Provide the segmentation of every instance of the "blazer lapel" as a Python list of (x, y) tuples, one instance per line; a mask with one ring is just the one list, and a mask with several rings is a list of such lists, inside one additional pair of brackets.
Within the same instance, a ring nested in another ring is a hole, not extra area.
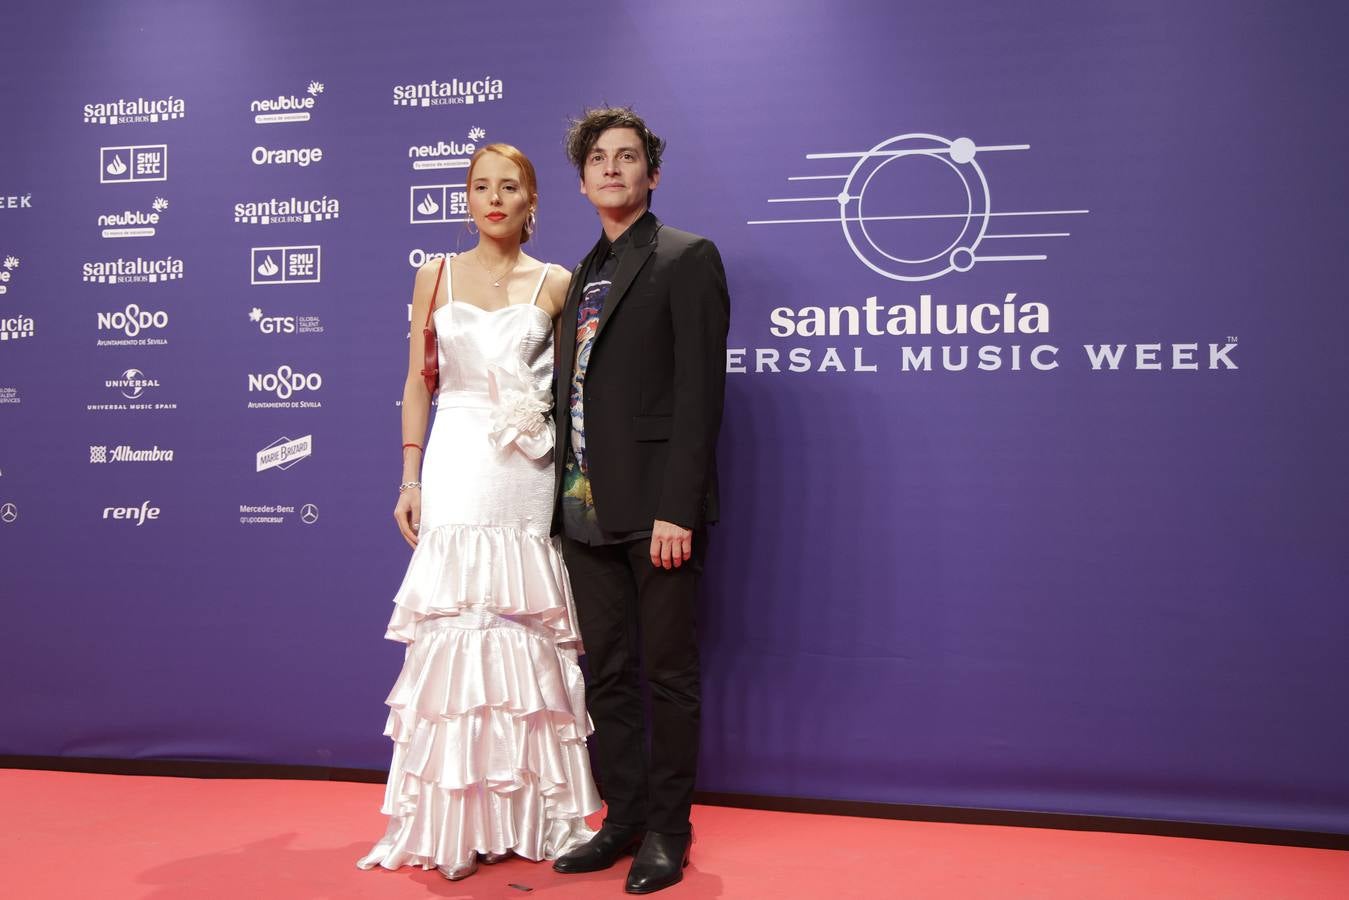
[(633, 226), (633, 244), (622, 257), (606, 298), (597, 328), (595, 341), (598, 341), (607, 323), (644, 265), (655, 249), (656, 239), (661, 223), (649, 210)]

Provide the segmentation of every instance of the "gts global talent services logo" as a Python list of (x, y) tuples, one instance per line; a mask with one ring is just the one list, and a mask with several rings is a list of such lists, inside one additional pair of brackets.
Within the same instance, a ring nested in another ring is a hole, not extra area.
[(274, 468), (283, 471), (312, 455), (313, 435), (306, 435), (293, 440), (284, 436), (274, 441), (256, 453), (256, 473)]
[(6, 255), (0, 268), (0, 296), (6, 295), (9, 291), (16, 272), (20, 265), (20, 259), (12, 255)]
[(168, 177), (168, 155), (167, 144), (155, 145), (100, 147), (100, 183), (106, 184), (166, 181)]
[(250, 281), (251, 285), (259, 285), (319, 283), (321, 279), (321, 245), (305, 245), (301, 246), (255, 247), (251, 249)]
[(107, 213), (99, 216), (97, 222), (102, 238), (126, 238), (154, 236), (164, 211), (168, 209), (169, 203), (164, 197), (155, 197), (151, 204), (150, 211), (124, 209), (120, 212)]
[(324, 195), (318, 198), (304, 199), (295, 197), (285, 198), (271, 198), (250, 202), (234, 204), (234, 222), (242, 224), (258, 224), (263, 225), (308, 223), (338, 219), (340, 214), (340, 203), (337, 198)]
[(255, 323), (262, 334), (269, 335), (320, 334), (324, 332), (324, 327), (319, 317), (307, 315), (298, 316), (294, 315), (274, 316), (266, 315), (260, 307), (253, 307), (248, 315), (249, 321)]
[(147, 98), (121, 99), (83, 105), (83, 116), (85, 124), (112, 125), (143, 123), (158, 123), (183, 118), (185, 114), (185, 101), (171, 95), (165, 98)]
[(435, 144), (416, 145), (409, 147), (408, 154), (413, 170), (450, 169), (466, 169), (478, 147), (486, 138), (486, 130), (480, 127), (476, 126), (469, 129), (466, 141), (440, 140)]
[(272, 98), (253, 100), (250, 105), (250, 110), (254, 115), (254, 124), (272, 124), (309, 121), (318, 98), (325, 90), (324, 84), (317, 81), (310, 81), (306, 92), (308, 96), (282, 95)]
[(475, 79), (452, 78), (447, 81), (434, 80), (422, 83), (396, 85), (393, 89), (393, 103), (398, 106), (428, 107), (446, 105), (468, 105), (479, 104), (504, 99), (504, 85), (502, 79), (490, 76)]

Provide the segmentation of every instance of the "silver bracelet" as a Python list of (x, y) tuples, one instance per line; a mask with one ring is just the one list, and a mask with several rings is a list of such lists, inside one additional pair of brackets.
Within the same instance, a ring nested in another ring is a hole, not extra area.
[(422, 485), (421, 481), (408, 481), (400, 483), (399, 488), (399, 492), (400, 494), (409, 489), (414, 488), (421, 489)]

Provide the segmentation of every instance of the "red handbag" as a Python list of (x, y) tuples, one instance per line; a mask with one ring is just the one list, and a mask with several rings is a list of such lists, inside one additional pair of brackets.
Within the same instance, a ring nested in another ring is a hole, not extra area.
[(437, 393), (439, 380), (438, 359), (438, 345), (435, 330), (431, 327), (432, 317), (438, 297), (438, 287), (446, 262), (442, 257), (433, 289), (426, 320), (423, 330), (424, 340), (424, 366), (421, 373), (429, 393), (434, 397)]

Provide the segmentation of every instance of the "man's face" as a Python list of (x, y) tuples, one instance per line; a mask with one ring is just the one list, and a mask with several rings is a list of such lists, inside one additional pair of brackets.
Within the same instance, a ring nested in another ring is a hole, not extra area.
[(649, 172), (644, 146), (637, 132), (629, 126), (604, 130), (587, 156), (580, 184), (580, 190), (598, 210), (618, 217), (643, 210), (647, 206), (649, 190), (658, 186), (659, 171)]

